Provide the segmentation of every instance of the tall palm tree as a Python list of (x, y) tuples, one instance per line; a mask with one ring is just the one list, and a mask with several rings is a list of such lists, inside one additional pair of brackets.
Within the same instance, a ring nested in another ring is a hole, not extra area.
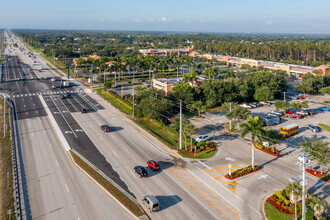
[(254, 146), (256, 139), (256, 138), (258, 135), (260, 139), (265, 133), (265, 131), (262, 127), (263, 123), (262, 119), (261, 121), (258, 116), (255, 117), (249, 116), (246, 123), (241, 124), (241, 138), (244, 138), (248, 133), (252, 133), (251, 134), (252, 143), (251, 141), (252, 159), (252, 167), (254, 170), (255, 162), (255, 146)]
[(190, 150), (192, 153), (192, 142), (193, 140), (192, 135), (196, 133), (198, 131), (196, 127), (192, 124), (189, 124), (188, 127), (189, 132), (191, 141), (191, 150)]
[(293, 195), (295, 206), (295, 220), (297, 220), (297, 201), (299, 196), (302, 195), (302, 186), (297, 182), (290, 182), (286, 188), (286, 190), (289, 194)]
[(322, 214), (328, 211), (327, 208), (327, 202), (325, 201), (320, 197), (318, 197), (314, 195), (310, 195), (310, 199), (311, 198), (309, 202), (310, 207), (313, 209), (315, 217), (319, 220), (322, 216)]

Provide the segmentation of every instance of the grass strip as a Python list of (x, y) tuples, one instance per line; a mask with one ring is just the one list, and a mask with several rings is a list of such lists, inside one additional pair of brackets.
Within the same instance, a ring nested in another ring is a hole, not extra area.
[(4, 111), (3, 105), (3, 101), (1, 99), (0, 110), (0, 149), (0, 219), (15, 219), (14, 214), (9, 217), (7, 213), (8, 210), (12, 210), (12, 213), (14, 213), (14, 198), (13, 193), (12, 170), (11, 143), (10, 138), (9, 121), (9, 117), (8, 113), (9, 109), (7, 104), (6, 107), (6, 111), (7, 113), (5, 117), (8, 128), (6, 132), (6, 138), (3, 137), (4, 129), (4, 119), (3, 115)]
[(178, 152), (182, 157), (194, 159), (206, 159), (211, 157), (216, 153), (216, 149), (214, 148), (210, 148), (212, 149), (206, 150), (204, 151), (199, 153), (193, 154), (187, 152), (183, 150), (179, 150), (179, 152)]
[(76, 163), (96, 181), (111, 194), (122, 204), (136, 216), (138, 217), (144, 215), (139, 206), (130, 199), (123, 193), (101, 175), (78, 156), (73, 152), (71, 150), (70, 153)]
[(322, 125), (321, 123), (317, 125), (319, 126), (329, 132), (330, 132), (330, 126), (323, 124)]
[(109, 102), (115, 107), (124, 113), (128, 115), (132, 115), (132, 108), (129, 104), (124, 101), (119, 99), (119, 97), (116, 97), (116, 95), (109, 93), (101, 89), (97, 91), (99, 91), (99, 95), (105, 99)]
[(294, 215), (292, 215), (285, 213), (281, 212), (274, 206), (268, 202), (265, 202), (264, 206), (265, 214), (268, 220), (292, 220), (294, 217)]

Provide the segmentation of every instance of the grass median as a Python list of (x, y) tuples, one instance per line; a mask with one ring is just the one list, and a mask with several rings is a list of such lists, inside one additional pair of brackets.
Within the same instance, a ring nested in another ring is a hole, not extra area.
[(330, 126), (323, 124), (318, 124), (319, 126), (329, 132), (330, 132)]
[[(13, 187), (12, 176), (12, 169), (11, 144), (9, 126), (9, 117), (6, 113), (6, 121), (8, 128), (6, 131), (6, 137), (3, 136), (4, 130), (4, 119), (3, 115), (4, 111), (3, 105), (3, 101), (1, 99), (0, 110), (0, 148), (0, 219), (8, 219), (8, 216), (7, 211), (11, 209), (13, 214), (14, 207)], [(14, 214), (9, 219), (15, 219)], [(5, 111), (8, 113), (8, 106)]]
[(139, 206), (130, 199), (123, 193), (118, 189), (111, 183), (106, 179), (90, 166), (83, 160), (81, 158), (71, 151), (70, 152), (70, 153), (76, 163), (96, 181), (111, 194), (122, 204), (136, 216), (138, 217), (144, 215)]
[(132, 107), (127, 103), (123, 100), (122, 100), (114, 94), (108, 92), (103, 90), (104, 89), (99, 89), (98, 91), (100, 96), (107, 100), (109, 102), (116, 108), (123, 112), (124, 113), (128, 115), (132, 115)]

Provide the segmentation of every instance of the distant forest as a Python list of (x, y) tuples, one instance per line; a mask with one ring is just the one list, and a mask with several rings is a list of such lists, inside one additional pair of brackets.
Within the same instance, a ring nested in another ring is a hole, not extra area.
[(302, 65), (317, 66), (323, 64), (330, 64), (330, 35), (294, 35), (276, 34), (272, 35), (268, 34), (227, 34), (205, 33), (181, 33), (149, 32), (137, 32), (75, 31), (30, 30), (12, 30), (17, 34), (21, 36), (27, 42), (33, 46), (42, 49), (49, 57), (54, 52), (56, 57), (73, 57), (86, 56), (94, 53), (106, 57), (118, 57), (139, 56), (138, 49), (155, 48), (176, 48), (191, 47), (195, 50), (202, 53), (214, 53), (214, 54), (235, 56), (247, 58), (273, 61), (287, 63), (304, 64)]

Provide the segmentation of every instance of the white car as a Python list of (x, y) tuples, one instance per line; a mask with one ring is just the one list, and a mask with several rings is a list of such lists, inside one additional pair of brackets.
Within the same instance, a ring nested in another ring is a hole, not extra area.
[(252, 107), (252, 106), (245, 104), (241, 104), (240, 106), (242, 107), (251, 109)]
[(196, 140), (198, 142), (206, 141), (209, 140), (209, 136), (207, 135), (203, 135), (199, 136)]
[(271, 110), (270, 113), (273, 114), (277, 115), (278, 116), (282, 116), (283, 114), (283, 113), (273, 110)]

